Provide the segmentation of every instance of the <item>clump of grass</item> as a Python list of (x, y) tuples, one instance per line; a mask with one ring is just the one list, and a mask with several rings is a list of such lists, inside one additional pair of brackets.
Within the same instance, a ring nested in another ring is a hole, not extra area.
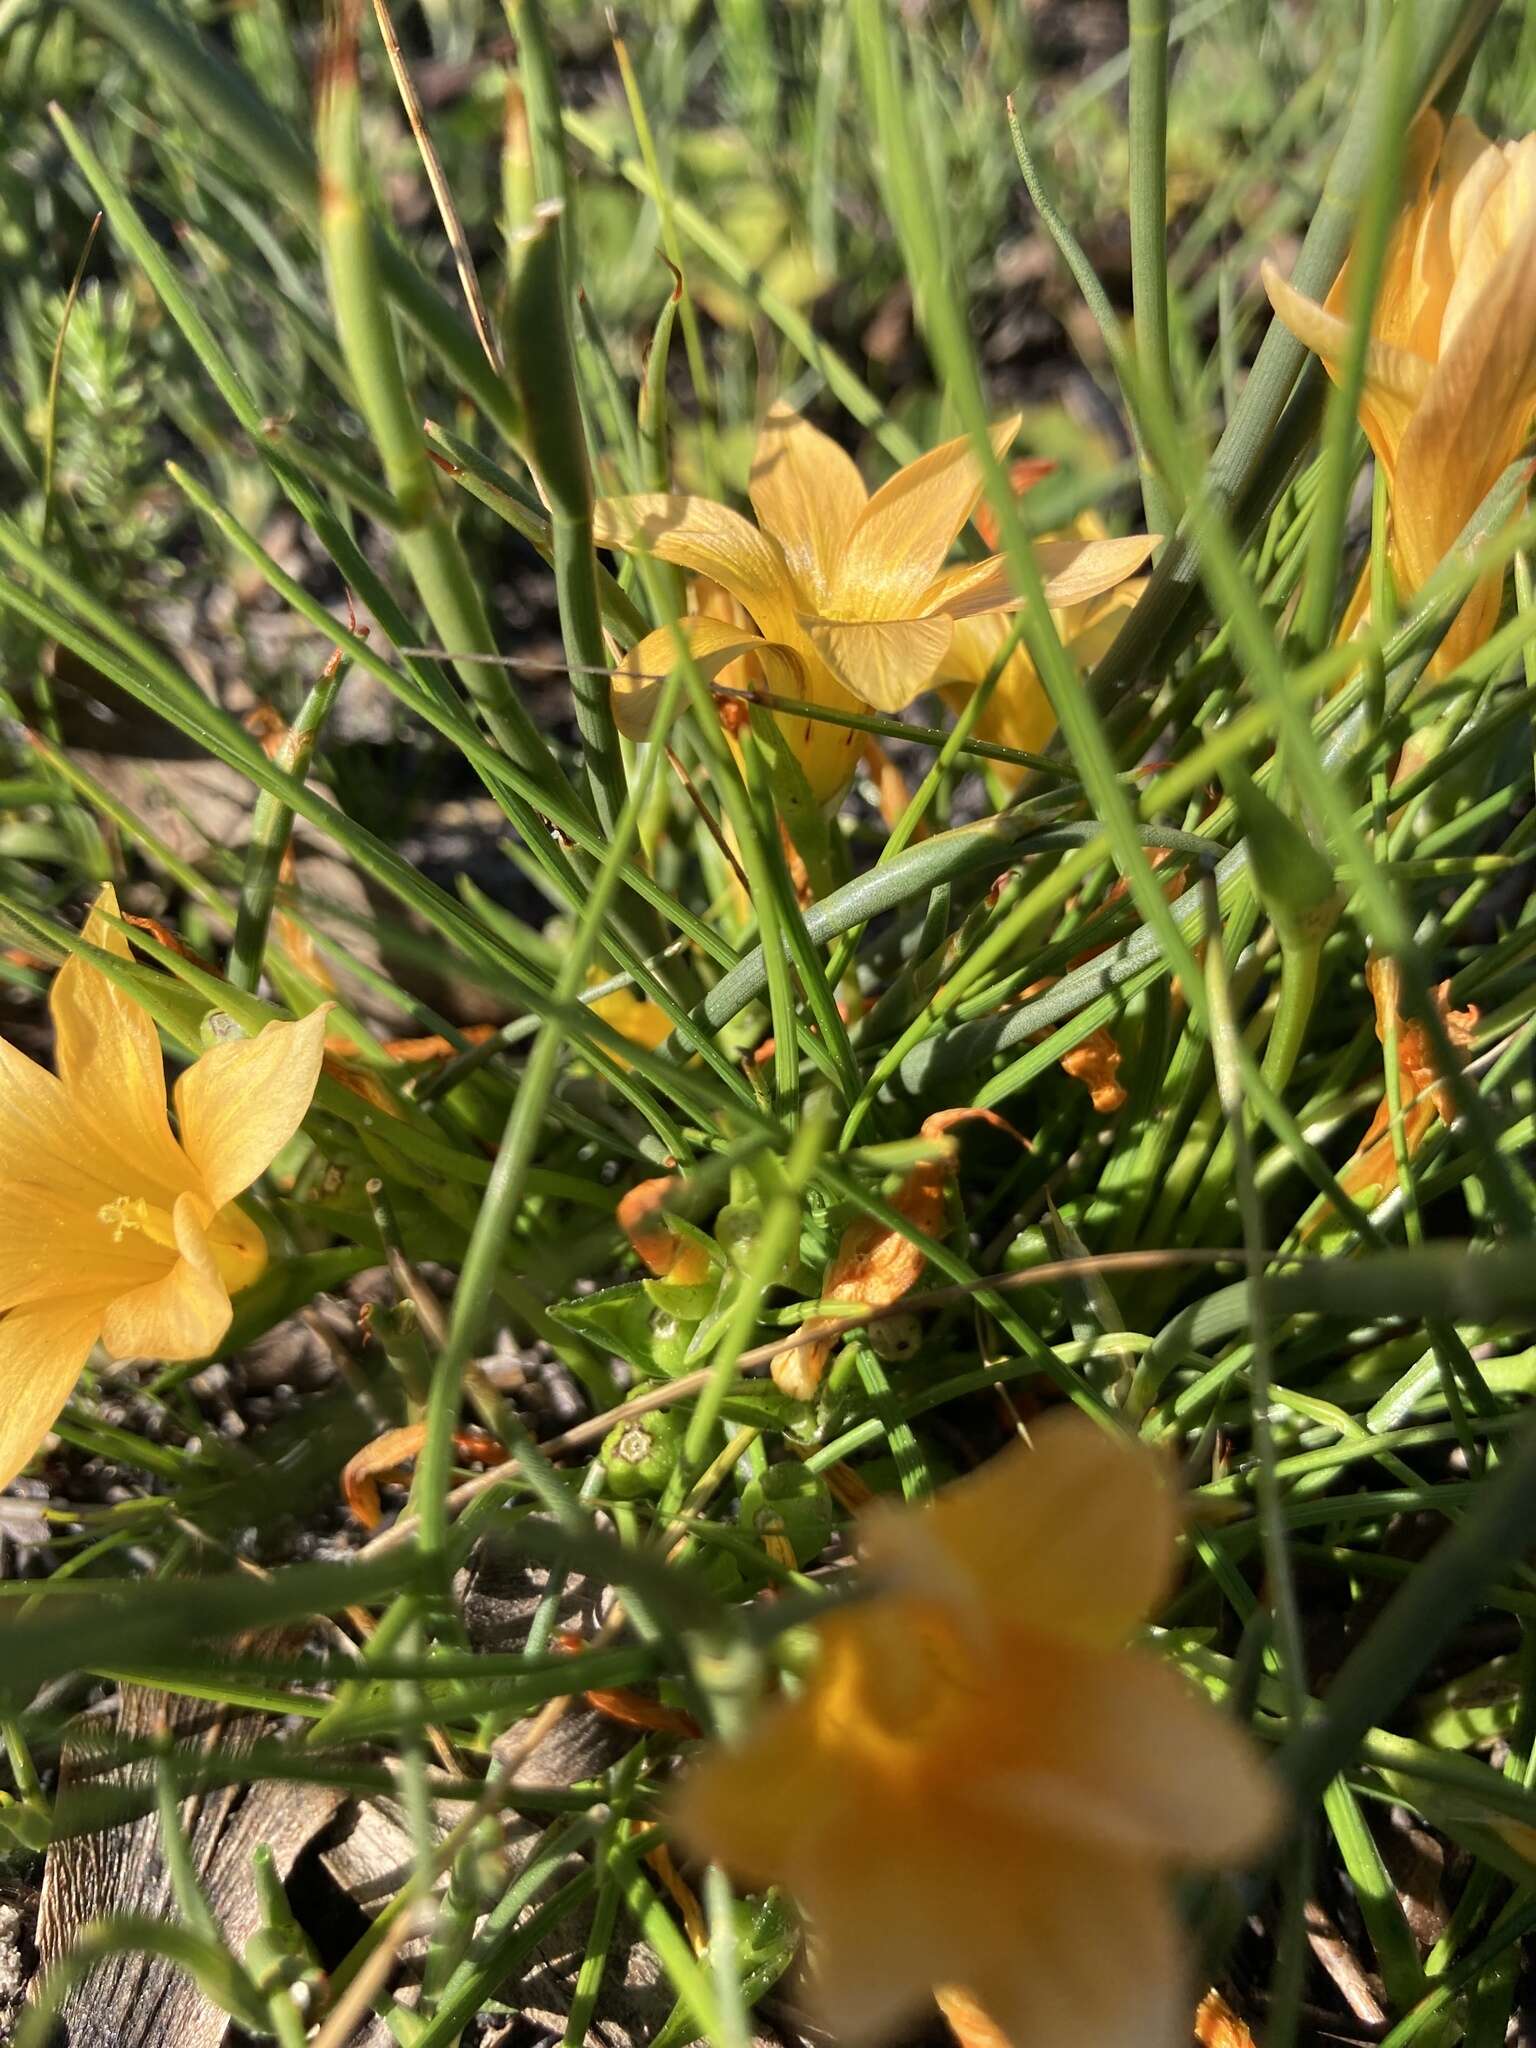
[[(629, 1942), (656, 1959), (666, 2043), (797, 2029), (795, 1903), (667, 1858), (664, 1800), (691, 1731), (733, 1738), (843, 1594), (855, 1509), (880, 1495), (916, 1506), (1063, 1402), (1164, 1449), (1190, 1495), (1182, 1578), (1149, 1640), (1271, 1753), (1293, 1820), (1271, 1862), (1188, 1903), (1202, 1975), (1268, 2045), (1351, 2022), (1390, 2042), (1500, 2039), (1529, 2001), (1534, 1470), (1529, 917), (1532, 521), (1520, 462), (1472, 496), (1443, 564), (1412, 588), (1356, 416), (1374, 365), (1359, 327), (1333, 387), (1265, 302), (1261, 256), (1321, 301), (1349, 251), (1368, 311), (1389, 268), (1410, 118), (1428, 102), (1516, 133), (1532, 120), (1536, 51), (1519, 11), (1473, 0), (1276, 14), (1133, 0), (1127, 51), (1053, 58), (1000, 9), (636, 9), (611, 46), (582, 11), (517, 4), (239, 9), (225, 35), (152, 0), (0, 6), (9, 209), (0, 286), (12, 365), (0, 387), (6, 684), (0, 866), (7, 1018), (25, 1035), (98, 881), (144, 912), (130, 961), (85, 949), (189, 1060), (212, 1034), (334, 1004), (315, 1107), (255, 1196), (272, 1257), (215, 1358), (87, 1369), (8, 1516), (0, 1858), (18, 1884), (134, 1816), (72, 1790), (84, 1710), (131, 1685), (260, 1717), (250, 1746), (107, 1745), (152, 1772), (174, 1922), (134, 1900), (56, 1950), (23, 2042), (118, 1949), (159, 1955), (253, 2038), (340, 2044), (376, 2012), (410, 2048), (492, 2037), (552, 1929), (581, 1927), (565, 2039), (617, 2013)], [(952, 435), (970, 435), (987, 500), (956, 558), (980, 559), (987, 519), (1024, 608), (982, 671), (905, 707), (816, 691), (804, 665), (676, 631), (701, 562), (595, 548), (599, 499), (667, 490), (743, 505), (755, 428), (777, 394), (833, 435), (874, 485)], [(327, 1787), (396, 1812), (407, 1861), (364, 1932), (308, 1927), (271, 1858), (241, 1876), (260, 1932), (241, 1952), (208, 1907), (184, 1801), (218, 1784)], [(1159, 538), (1147, 575), (1100, 636), (1048, 610), (1033, 545), (1088, 515)], [(209, 685), (208, 645), (283, 621), (292, 638), (275, 712)], [(560, 1715), (627, 1728), (622, 1750), (553, 1783), (523, 1768)], [(81, 698), (106, 703), (172, 792), (175, 830), (102, 735), (76, 736)], [(538, 1581), (511, 1634), (487, 1631), (479, 1590), (500, 1556)], [(660, 647), (643, 730), (617, 720), (610, 673), (641, 643)], [(273, 1400), (252, 1360), (300, 1330), (318, 1347), (308, 1382)], [(1400, 1876), (1410, 1826), (1442, 1856), (1429, 1940)], [(805, 767), (817, 728), (849, 734), (847, 797), (818, 803)], [(393, 722), (362, 802), (350, 708), (371, 695)], [(189, 757), (249, 821), (198, 829)], [(1490, 572), (1505, 608), (1471, 647), (1452, 622)], [(391, 1525), (368, 1534), (340, 1505), (390, 1481)], [(351, 874), (345, 901), (303, 865), (317, 847)]]

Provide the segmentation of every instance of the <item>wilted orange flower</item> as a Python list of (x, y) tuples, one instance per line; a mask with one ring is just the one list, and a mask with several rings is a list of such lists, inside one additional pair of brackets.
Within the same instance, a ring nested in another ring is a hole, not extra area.
[[(882, 1307), (901, 1299), (922, 1277), (927, 1254), (909, 1237), (866, 1215), (848, 1226), (824, 1278), (821, 1300)], [(920, 1127), (921, 1138), (944, 1146), (942, 1154), (914, 1165), (894, 1197), (891, 1205), (910, 1225), (932, 1238), (942, 1230), (948, 1188), (958, 1166), (958, 1147), (948, 1133), (959, 1122), (980, 1119), (1026, 1142), (1001, 1115), (985, 1109), (961, 1108), (931, 1114)], [(776, 1387), (795, 1398), (809, 1401), (816, 1394), (836, 1341), (835, 1335), (821, 1337), (815, 1333), (836, 1330), (842, 1318), (832, 1313), (809, 1317), (797, 1335), (817, 1338), (783, 1350), (771, 1361), (770, 1372)]]
[[(51, 1427), (98, 1339), (115, 1358), (197, 1359), (215, 1349), (231, 1321), (231, 1296), (258, 1278), (268, 1261), (262, 1231), (235, 1202), (293, 1136), (309, 1106), (320, 1072), (326, 1012), (321, 1008), (295, 1023), (272, 1021), (255, 1038), (222, 1043), (205, 1052), (175, 1084), (176, 1133), (169, 1123), (160, 1046), (151, 1017), (84, 956), (73, 956), (56, 975), (49, 999), (56, 1039), (56, 1077), (0, 1039), (0, 1443), (0, 1486), (16, 1476)], [(83, 934), (88, 942), (122, 958), (130, 957), (112, 887), (102, 888)]]
[[(1359, 417), (1387, 481), (1391, 515), (1390, 558), (1401, 596), (1409, 597), (1424, 585), (1504, 468), (1518, 456), (1536, 418), (1536, 134), (1500, 146), (1459, 115), (1447, 125), (1430, 109), (1419, 116), (1410, 133), (1406, 204), (1390, 239), (1367, 359)], [(1357, 287), (1356, 261), (1350, 258), (1321, 306), (1294, 291), (1267, 262), (1262, 275), (1276, 313), (1337, 379), (1348, 346), (1350, 304)], [(1502, 578), (1494, 575), (1478, 585), (1454, 620), (1431, 665), (1431, 673), (1446, 674), (1487, 638), (1497, 620)]]
[[(383, 1518), (380, 1485), (398, 1479), (421, 1452), (428, 1434), (425, 1423), (412, 1423), (387, 1430), (354, 1453), (342, 1470), (341, 1487), (348, 1509), (365, 1530), (376, 1530)], [(453, 1434), (454, 1445), (462, 1460), (499, 1465), (507, 1460), (507, 1449), (496, 1438), (478, 1429), (458, 1429)]]
[(1254, 2048), (1253, 2037), (1250, 2030), (1216, 1989), (1212, 1988), (1205, 1995), (1196, 2011), (1194, 2023), (1195, 2039), (1200, 2048)]
[(1063, 1072), (1083, 1085), (1088, 1090), (1095, 1113), (1110, 1116), (1123, 1107), (1127, 1099), (1127, 1091), (1117, 1076), (1124, 1056), (1108, 1027), (1098, 1026), (1081, 1043), (1063, 1056), (1060, 1063)]
[[(1403, 1019), (1400, 1013), (1400, 969), (1392, 958), (1373, 955), (1364, 970), (1375, 1008), (1377, 1039), (1385, 1045), (1389, 1031), (1395, 1024), (1404, 1149), (1411, 1159), (1438, 1117), (1448, 1126), (1454, 1119), (1454, 1104), (1442, 1074), (1436, 1066), (1427, 1032), (1417, 1019)], [(1391, 1105), (1385, 1094), (1354, 1156), (1338, 1174), (1345, 1193), (1372, 1206), (1397, 1185), (1398, 1172), (1391, 1130)], [(1470, 1046), (1480, 1012), (1475, 1005), (1459, 1011), (1448, 1008), (1449, 981), (1431, 991), (1452, 1045), (1459, 1050)]]
[(1192, 2004), (1168, 1879), (1173, 1869), (1247, 1861), (1268, 1842), (1280, 1822), (1280, 1796), (1244, 1734), (1176, 1673), (1126, 1640), (1169, 1591), (1178, 1511), (1159, 1458), (1061, 1410), (1038, 1425), (1034, 1450), (1017, 1445), (922, 1509), (876, 1507), (862, 1523), (876, 1596), (819, 1624), (821, 1655), (799, 1696), (768, 1708), (738, 1748), (709, 1753), (685, 1781), (673, 1815), (683, 1841), (755, 1884), (782, 1883), (805, 1909), (821, 2010), (833, 2033), (855, 2041), (893, 2030), (943, 1988), (981, 2010), (1017, 2048), (1080, 2048), (1087, 2043), (1183, 2048)]
[[(595, 531), (599, 544), (653, 554), (721, 585), (745, 610), (756, 632), (749, 642), (724, 622), (691, 615), (679, 623), (700, 664), (721, 666), (751, 652), (762, 662), (772, 690), (832, 707), (866, 704), (884, 713), (900, 711), (930, 685), (949, 651), (957, 622), (1016, 606), (1003, 556), (946, 568), (946, 559), (981, 498), (981, 472), (966, 437), (950, 441), (908, 465), (871, 496), (847, 452), (781, 402), (773, 405), (759, 435), (748, 488), (758, 525), (712, 500), (681, 494), (644, 494), (604, 501), (597, 508)], [(1042, 542), (1036, 550), (1051, 603), (1074, 604), (1115, 585), (1142, 563), (1153, 543), (1142, 539)], [(670, 626), (643, 638), (616, 672), (616, 713), (627, 731), (643, 730), (661, 677), (675, 664), (675, 640)], [(997, 428), (993, 443), (1004, 450), (1018, 429), (1017, 417)], [(850, 757), (837, 788), (818, 795), (839, 795), (854, 767)]]
[(712, 1261), (704, 1246), (684, 1231), (677, 1229), (665, 1210), (668, 1198), (682, 1191), (681, 1177), (667, 1174), (649, 1179), (628, 1190), (617, 1204), (616, 1219), (639, 1257), (653, 1276), (676, 1285), (698, 1285), (708, 1278)]

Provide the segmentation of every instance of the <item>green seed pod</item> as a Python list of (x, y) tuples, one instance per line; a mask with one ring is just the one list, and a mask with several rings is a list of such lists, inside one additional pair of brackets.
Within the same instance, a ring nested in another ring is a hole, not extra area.
[(796, 1461), (772, 1466), (745, 1487), (740, 1500), (740, 1526), (763, 1542), (777, 1538), (787, 1543), (800, 1569), (814, 1561), (826, 1547), (834, 1528), (834, 1510), (831, 1495), (824, 1479)]
[(888, 1363), (903, 1363), (915, 1357), (921, 1347), (922, 1325), (917, 1314), (901, 1314), (878, 1319), (870, 1324), (867, 1331), (867, 1341), (878, 1357)]
[(663, 1280), (647, 1279), (642, 1282), (644, 1293), (658, 1311), (684, 1323), (696, 1323), (713, 1307), (719, 1288), (719, 1276), (712, 1274), (708, 1280), (694, 1285), (677, 1285)]
[(1322, 943), (1339, 919), (1344, 901), (1328, 857), (1303, 828), (1258, 787), (1238, 764), (1230, 764), (1223, 772), (1224, 782), (1240, 817), (1250, 857), (1250, 870), (1257, 893), (1283, 947), (1314, 947)]
[(610, 1493), (621, 1500), (631, 1500), (660, 1495), (673, 1473), (684, 1434), (682, 1423), (672, 1411), (663, 1409), (615, 1425), (604, 1439), (600, 1453)]
[(681, 1565), (706, 1589), (723, 1602), (740, 1598), (744, 1590), (744, 1580), (740, 1564), (735, 1556), (720, 1544), (698, 1545)]
[[(1020, 1232), (1011, 1242), (1004, 1256), (1004, 1268), (1010, 1272), (1020, 1272), (1055, 1262), (1060, 1256), (1040, 1228), (1032, 1226)], [(1018, 1309), (1035, 1329), (1043, 1330), (1053, 1326), (1062, 1315), (1062, 1300), (1057, 1287), (1046, 1284), (1020, 1290), (1014, 1297)]]
[[(757, 1201), (727, 1204), (718, 1214), (715, 1226), (715, 1237), (733, 1268), (745, 1273), (750, 1267), (763, 1226), (763, 1209)], [(798, 1256), (792, 1246), (774, 1271), (766, 1276), (768, 1285), (785, 1284), (795, 1271)]]
[(694, 1319), (684, 1319), (665, 1309), (658, 1308), (650, 1315), (648, 1327), (652, 1367), (661, 1375), (670, 1376), (682, 1370), (695, 1326)]

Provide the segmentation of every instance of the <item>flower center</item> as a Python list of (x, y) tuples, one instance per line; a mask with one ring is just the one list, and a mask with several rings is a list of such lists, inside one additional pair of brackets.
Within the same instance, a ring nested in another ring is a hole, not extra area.
[(155, 1244), (173, 1251), (178, 1250), (171, 1219), (167, 1211), (152, 1206), (144, 1198), (122, 1195), (98, 1209), (98, 1220), (111, 1229), (113, 1243), (122, 1243), (125, 1235), (131, 1232), (141, 1233)]

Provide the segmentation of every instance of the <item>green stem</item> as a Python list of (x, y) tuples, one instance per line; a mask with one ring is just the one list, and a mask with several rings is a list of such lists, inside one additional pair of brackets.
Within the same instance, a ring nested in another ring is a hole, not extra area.
[(544, 208), (529, 225), (513, 227), (505, 332), (509, 370), (528, 417), (531, 463), (550, 511), (557, 599), (592, 808), (604, 833), (612, 833), (624, 804), (626, 775), (612, 708), (608, 653), (604, 639), (593, 535), (593, 486), (575, 374), (567, 309), (568, 292), (554, 212)]
[[(294, 819), (293, 808), (268, 791), (257, 795), (238, 902), (236, 929), (227, 966), (228, 979), (235, 988), (254, 994), (261, 980), (267, 939), (283, 858), (290, 842)], [(312, 686), (277, 751), (277, 764), (298, 781), (305, 781), (317, 740), (339, 691), (342, 654), (338, 648), (329, 659), (319, 680)]]
[[(1170, 364), (1166, 180), (1169, 0), (1129, 0), (1130, 87), (1130, 204), (1132, 285), (1137, 370), (1144, 403), (1150, 402), (1176, 417)], [(1173, 501), (1168, 485), (1137, 438), (1147, 530), (1164, 535), (1172, 529)]]

